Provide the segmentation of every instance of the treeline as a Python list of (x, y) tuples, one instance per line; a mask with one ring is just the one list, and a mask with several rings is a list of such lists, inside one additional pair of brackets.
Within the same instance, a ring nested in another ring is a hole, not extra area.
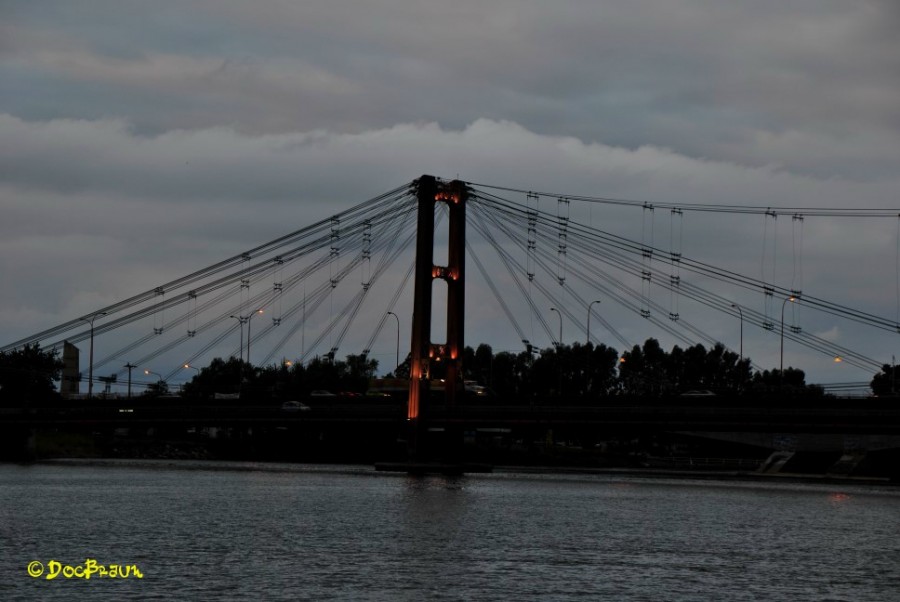
[[(465, 348), (463, 362), (465, 378), (487, 387), (491, 399), (516, 403), (527, 403), (534, 400), (558, 400), (562, 403), (585, 403), (615, 396), (651, 398), (671, 397), (693, 392), (709, 392), (721, 396), (767, 396), (816, 397), (824, 394), (820, 386), (806, 384), (804, 372), (797, 369), (754, 371), (748, 358), (742, 358), (718, 344), (708, 349), (699, 344), (683, 349), (677, 345), (667, 352), (653, 338), (620, 354), (610, 346), (577, 343), (533, 351), (495, 353), (488, 344)], [(298, 399), (320, 390), (334, 393), (365, 394), (378, 371), (378, 362), (361, 354), (338, 360), (327, 357), (315, 358), (301, 366), (285, 362), (279, 365), (254, 366), (235, 358), (216, 358), (181, 387), (180, 395), (192, 399), (211, 399), (217, 394), (240, 396), (245, 399)], [(56, 350), (43, 350), (36, 344), (0, 354), (0, 405), (15, 406), (32, 401), (59, 398), (54, 382), (59, 381), (62, 365)], [(895, 390), (897, 379), (894, 366), (886, 366), (872, 381), (873, 391), (882, 394)], [(169, 393), (167, 383), (160, 382), (150, 386), (143, 395), (157, 395)], [(409, 378), (409, 361), (408, 357), (389, 377)], [(431, 378), (442, 379), (441, 364), (432, 363)]]
[(314, 391), (363, 395), (367, 390), (378, 369), (378, 362), (363, 355), (350, 355), (344, 360), (316, 357), (303, 366), (284, 361), (281, 365), (253, 366), (239, 359), (231, 358), (224, 360), (218, 357), (182, 386), (181, 396), (190, 399), (211, 399), (217, 394), (236, 395), (248, 399), (278, 399), (282, 400), (304, 398)]
[(612, 396), (622, 396), (660, 398), (707, 391), (722, 396), (739, 396), (744, 395), (823, 396), (821, 387), (806, 384), (804, 371), (791, 368), (785, 369), (782, 375), (779, 370), (753, 372), (750, 359), (741, 357), (718, 344), (709, 349), (700, 344), (684, 349), (676, 345), (667, 353), (656, 339), (652, 339), (621, 354), (606, 345), (576, 344), (545, 349), (537, 353), (493, 353), (490, 346), (483, 344), (473, 350), (467, 347), (464, 362), (467, 377), (485, 384), (500, 398), (521, 400), (561, 398), (567, 400), (595, 400)]

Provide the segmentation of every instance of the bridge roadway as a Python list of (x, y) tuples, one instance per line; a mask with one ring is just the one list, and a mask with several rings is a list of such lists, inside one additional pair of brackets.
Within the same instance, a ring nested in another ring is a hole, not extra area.
[[(436, 428), (454, 426), (466, 429), (485, 428), (593, 428), (622, 431), (646, 431), (859, 433), (892, 435), (900, 434), (900, 404), (838, 406), (832, 402), (825, 407), (752, 407), (693, 402), (689, 405), (640, 403), (595, 406), (513, 405), (463, 405), (452, 408), (433, 406), (429, 408), (427, 426)], [(26, 428), (90, 427), (207, 426), (300, 425), (334, 428), (341, 425), (399, 427), (405, 422), (405, 407), (400, 403), (370, 403), (366, 400), (358, 403), (309, 401), (308, 409), (288, 411), (272, 401), (265, 405), (222, 405), (160, 404), (135, 399), (102, 406), (24, 408), (0, 408), (0, 426)]]

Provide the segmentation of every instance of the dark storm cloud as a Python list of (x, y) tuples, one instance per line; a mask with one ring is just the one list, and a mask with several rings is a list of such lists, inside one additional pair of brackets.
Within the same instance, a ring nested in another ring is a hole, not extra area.
[(386, 0), (361, 4), (325, 2), (216, 2), (129, 4), (127, 10), (102, 11), (109, 3), (49, 4), (14, 3), (12, 24), (6, 26), (14, 41), (3, 68), (11, 89), (23, 91), (3, 103), (8, 112), (28, 118), (47, 118), (48, 104), (28, 97), (28, 87), (74, 92), (59, 97), (56, 117), (121, 117), (143, 132), (226, 126), (251, 134), (318, 129), (354, 132), (422, 119), (458, 128), (480, 118), (509, 119), (539, 133), (570, 135), (635, 148), (644, 144), (662, 145), (693, 156), (732, 160), (756, 165), (775, 164), (820, 176), (867, 177), (889, 174), (900, 157), (895, 144), (900, 117), (900, 49), (895, 32), (897, 8), (887, 2), (824, 2), (818, 1), (731, 3), (704, 1), (561, 2), (549, 7), (539, 2), (483, 2), (425, 3)]

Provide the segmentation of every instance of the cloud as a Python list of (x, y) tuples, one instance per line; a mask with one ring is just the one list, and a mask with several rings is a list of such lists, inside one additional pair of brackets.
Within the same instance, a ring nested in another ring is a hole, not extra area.
[(104, 2), (85, 2), (75, 12), (65, 3), (43, 3), (40, 11), (18, 2), (5, 28), (0, 73), (10, 94), (0, 108), (25, 119), (74, 118), (119, 118), (144, 133), (223, 127), (251, 135), (314, 131), (360, 133), (422, 120), (458, 130), (482, 118), (516, 122), (534, 133), (567, 136), (634, 149), (646, 145), (670, 148), (682, 155), (760, 166), (775, 164), (798, 173), (861, 179), (891, 177), (900, 156), (896, 133), (900, 124), (900, 49), (890, 24), (898, 21), (892, 3), (872, 0), (853, 4), (807, 0), (787, 4), (646, 0), (624, 3), (562, 2), (549, 9), (539, 1), (485, 3), (470, 1), (441, 5), (382, 0), (351, 8), (322, 0), (304, 3), (219, 1), (113, 10)]
[(825, 340), (832, 342), (839, 342), (841, 338), (841, 334), (840, 330), (836, 325), (830, 329), (823, 332), (818, 332), (814, 334), (819, 337)]

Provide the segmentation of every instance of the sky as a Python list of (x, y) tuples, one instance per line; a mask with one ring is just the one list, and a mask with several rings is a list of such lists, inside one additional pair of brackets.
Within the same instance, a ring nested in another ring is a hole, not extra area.
[[(635, 0), (608, 2), (519, 0), (438, 2), (375, 0), (370, 2), (261, 0), (113, 1), (0, 1), (0, 340), (3, 344), (117, 301), (336, 213), (424, 174), (531, 190), (632, 199), (650, 203), (722, 203), (772, 207), (896, 208), (900, 210), (900, 4), (892, 0)], [(802, 252), (805, 292), (890, 318), (900, 313), (897, 221), (809, 219)], [(760, 275), (764, 220), (687, 215), (684, 253)], [(899, 346), (893, 336), (806, 311), (803, 327), (889, 363)], [(817, 382), (867, 381), (872, 375), (790, 348), (785, 359)], [(640, 236), (642, 215), (609, 212), (599, 206), (575, 210), (579, 216), (627, 237)], [(777, 367), (778, 339), (759, 329), (748, 329), (744, 346), (760, 367)], [(797, 270), (791, 219), (780, 219), (777, 236), (782, 259), (777, 277), (786, 287)], [(489, 334), (497, 350), (516, 345), (494, 315), (475, 315), (467, 339)], [(654, 335), (670, 348), (665, 336), (604, 308), (635, 343)], [(702, 318), (713, 335), (736, 348), (732, 317)], [(378, 351), (391, 356), (390, 336)]]

